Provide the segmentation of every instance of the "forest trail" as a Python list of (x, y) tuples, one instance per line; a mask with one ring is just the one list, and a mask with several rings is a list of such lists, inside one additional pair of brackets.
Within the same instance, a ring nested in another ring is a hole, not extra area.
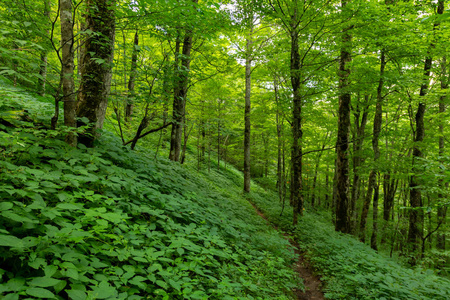
[(281, 232), (294, 248), (296, 256), (296, 260), (293, 265), (295, 270), (298, 275), (303, 281), (305, 288), (305, 292), (300, 289), (295, 289), (294, 292), (298, 300), (318, 300), (325, 299), (324, 294), (321, 290), (322, 283), (319, 277), (313, 273), (313, 269), (304, 255), (299, 249), (300, 249), (298, 242), (293, 238), (287, 234), (279, 230), (277, 226), (269, 221), (267, 217), (258, 208), (255, 204), (249, 201), (255, 210), (257, 214), (261, 217), (271, 226), (276, 230)]

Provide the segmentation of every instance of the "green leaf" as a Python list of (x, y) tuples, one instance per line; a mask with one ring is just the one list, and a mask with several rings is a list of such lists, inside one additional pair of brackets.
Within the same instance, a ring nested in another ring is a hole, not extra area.
[(41, 288), (30, 288), (26, 290), (26, 293), (31, 296), (33, 296), (39, 298), (55, 298), (55, 295), (51, 292), (48, 290)]
[(2, 296), (2, 300), (19, 300), (19, 295), (15, 293), (12, 293), (8, 294), (6, 296)]
[(63, 203), (61, 203), (57, 205), (57, 208), (69, 210), (78, 210), (83, 208), (83, 205), (81, 204), (64, 203)]
[(11, 209), (13, 207), (13, 203), (9, 202), (1, 202), (0, 205), (0, 210), (2, 210), (2, 211)]
[(55, 278), (45, 277), (35, 277), (37, 278), (33, 278), (29, 284), (30, 285), (41, 287), (49, 287), (57, 285), (62, 280), (53, 279)]
[(23, 245), (22, 240), (14, 236), (8, 235), (0, 235), (0, 246), (4, 246), (11, 247), (19, 248), (23, 247)]
[(104, 281), (102, 281), (99, 285), (98, 287), (93, 288), (94, 295), (93, 293), (94, 298), (101, 299), (105, 299), (110, 297), (115, 296), (116, 292), (117, 292), (115, 288), (109, 285), (108, 282)]
[(64, 289), (67, 284), (67, 282), (63, 280), (59, 280), (59, 281), (54, 287), (56, 293), (58, 293)]
[(168, 288), (167, 283), (161, 280), (156, 280), (156, 284), (164, 289), (167, 289)]
[(68, 295), (71, 300), (85, 300), (87, 299), (87, 295), (84, 291), (76, 289), (71, 289), (66, 291)]
[(25, 279), (23, 278), (11, 278), (6, 284), (7, 287), (9, 291), (17, 292), (23, 290), (25, 285)]
[(77, 270), (75, 269), (66, 269), (68, 270), (61, 272), (66, 276), (73, 279), (78, 280), (79, 278), (79, 274)]
[(51, 265), (49, 265), (44, 268), (44, 272), (46, 277), (50, 277), (54, 275), (58, 269), (57, 266)]
[(28, 222), (30, 223), (37, 222), (27, 217), (21, 216), (17, 214), (12, 212), (13, 211), (6, 211), (1, 213), (1, 215), (4, 217), (17, 222), (22, 222), (20, 223)]

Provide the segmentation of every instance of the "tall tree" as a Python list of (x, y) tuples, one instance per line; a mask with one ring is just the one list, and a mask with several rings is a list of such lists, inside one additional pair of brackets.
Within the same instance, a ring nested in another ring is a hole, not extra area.
[(244, 118), (245, 122), (244, 129), (244, 192), (250, 192), (251, 174), (250, 148), (251, 128), (250, 111), (251, 113), (251, 77), (252, 69), (253, 51), (252, 47), (253, 43), (253, 20), (254, 16), (252, 10), (248, 15), (247, 19), (249, 29), (249, 33), (246, 39), (245, 60), (245, 101)]
[[(342, 46), (340, 51), (339, 70), (339, 102), (338, 125), (337, 148), (336, 177), (337, 184), (336, 201), (336, 217), (335, 230), (346, 233), (351, 233), (351, 228), (349, 198), (348, 192), (349, 188), (349, 155), (348, 151), (349, 147), (350, 114), (351, 96), (351, 92), (349, 89), (350, 83), (349, 79), (350, 71), (349, 63), (351, 62), (351, 45), (352, 37), (350, 30), (354, 27), (351, 25), (343, 29), (342, 42)], [(342, 12), (344, 12), (348, 2), (344, 0), (341, 3)]]
[[(415, 125), (414, 142), (412, 154), (413, 156), (412, 175), (409, 182), (410, 192), (410, 201), (411, 209), (409, 213), (409, 219), (408, 242), (410, 245), (412, 253), (418, 249), (419, 242), (423, 241), (423, 230), (424, 214), (421, 208), (423, 206), (422, 197), (422, 193), (420, 189), (420, 178), (417, 173), (419, 160), (423, 157), (422, 145), (425, 135), (425, 128), (424, 119), (426, 107), (425, 97), (428, 93), (430, 81), (430, 77), (433, 59), (432, 61), (431, 51), (435, 48), (434, 35), (440, 24), (436, 21), (433, 25), (433, 39), (427, 51), (424, 64), (422, 82), (419, 94), (419, 102), (416, 114), (415, 115)], [(444, 11), (444, 0), (439, 0), (437, 14), (441, 15)], [(415, 263), (414, 258), (412, 263)]]
[[(73, 23), (72, 0), (60, 0), (61, 31), (62, 54), (61, 59), (62, 65), (61, 76), (63, 91), (64, 115), (64, 125), (70, 127), (76, 127), (76, 97), (74, 81), (74, 38), (73, 29), (74, 25)], [(70, 133), (66, 137), (66, 142), (72, 146), (76, 146), (77, 142), (76, 134)]]
[[(85, 117), (92, 125), (85, 135), (81, 136), (79, 141), (87, 146), (92, 147), (95, 141), (99, 136), (97, 130), (102, 128), (106, 112), (111, 83), (111, 74), (115, 35), (115, 0), (87, 0), (86, 5), (87, 9), (86, 13), (85, 28), (89, 33), (84, 42), (84, 48), (82, 58), (82, 65), (80, 89), (78, 95), (77, 116), (81, 118)], [(83, 125), (83, 122), (78, 125)]]
[(130, 77), (128, 83), (128, 89), (127, 100), (125, 110), (125, 119), (127, 122), (131, 121), (133, 110), (135, 98), (135, 85), (137, 66), (137, 59), (139, 43), (139, 38), (138, 31), (136, 30), (134, 38), (133, 51), (132, 50), (131, 64)]
[[(173, 161), (179, 161), (182, 148), (182, 137), (185, 119), (186, 103), (188, 88), (190, 66), (193, 37), (193, 32), (192, 28), (188, 28), (185, 32), (183, 41), (182, 52), (179, 56), (180, 38), (178, 35), (176, 43), (177, 43), (175, 54), (174, 95), (173, 108), (173, 119), (171, 135), (169, 159)], [(198, 3), (198, 0), (191, 0), (194, 6)]]
[[(41, 52), (40, 58), (41, 60), (39, 72), (38, 85), (38, 89), (40, 90), (40, 94), (41, 96), (45, 96), (46, 88), (47, 72), (48, 58), (48, 51), (44, 49)], [(51, 2), (48, 0), (44, 0), (44, 11), (43, 13), (45, 18), (49, 20), (50, 18), (50, 8)], [(51, 32), (47, 29), (46, 30), (47, 36)], [(61, 6), (60, 9), (61, 11)]]
[[(444, 94), (439, 97), (439, 112), (440, 116), (439, 125), (439, 158), (443, 164), (443, 158), (445, 149), (444, 132), (444, 121), (443, 116), (446, 111), (446, 105), (445, 101), (447, 96)], [(446, 57), (444, 56), (441, 62), (441, 89), (444, 90), (448, 89), (449, 84), (448, 83), (449, 81), (447, 73), (446, 64)], [(447, 211), (447, 207), (441, 203), (438, 204), (437, 220), (438, 224), (442, 223), (442, 228), (445, 223)], [(444, 230), (439, 230), (437, 233), (437, 240), (436, 245), (437, 249), (444, 250), (445, 252), (446, 246), (446, 236)], [(448, 186), (445, 184), (443, 179), (439, 179), (439, 183), (440, 192), (437, 196), (441, 202), (444, 198), (443, 192)]]

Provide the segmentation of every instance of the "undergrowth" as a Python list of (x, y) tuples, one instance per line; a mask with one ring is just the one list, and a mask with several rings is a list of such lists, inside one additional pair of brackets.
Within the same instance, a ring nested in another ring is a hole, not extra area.
[(236, 173), (217, 171), (197, 173), (192, 166), (182, 166), (162, 158), (155, 159), (144, 151), (134, 152), (122, 147), (116, 138), (106, 132), (100, 145), (94, 149), (68, 147), (62, 140), (67, 129), (53, 131), (46, 128), (52, 106), (36, 100), (35, 96), (1, 82), (0, 94), (4, 100), (1, 105), (0, 144), (0, 289), (0, 298), (5, 299), (166, 299), (288, 299), (292, 297), (292, 289), (299, 286), (291, 266), (294, 254), (288, 242), (261, 220), (240, 193), (241, 180)]
[(276, 195), (270, 192), (271, 196), (262, 197), (257, 194), (253, 194), (252, 201), (264, 212), (271, 222), (278, 225), (281, 229), (292, 232), (300, 247), (320, 275), (325, 287), (325, 296), (329, 299), (426, 299), (434, 300), (441, 299), (450, 299), (450, 280), (435, 275), (432, 270), (411, 269), (401, 265), (389, 258), (377, 253), (368, 246), (358, 241), (352, 236), (335, 232), (327, 217), (319, 213), (307, 211), (299, 220), (298, 226), (293, 230), (292, 225), (292, 213), (290, 208), (281, 215), (281, 205), (275, 201)]

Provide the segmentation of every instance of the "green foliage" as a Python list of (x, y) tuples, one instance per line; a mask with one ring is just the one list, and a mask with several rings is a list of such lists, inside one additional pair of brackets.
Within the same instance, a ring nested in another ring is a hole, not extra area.
[[(450, 299), (450, 280), (435, 275), (432, 270), (410, 269), (400, 265), (393, 260), (377, 253), (368, 246), (354, 239), (353, 237), (335, 232), (333, 227), (326, 216), (308, 211), (299, 221), (298, 227), (294, 230), (294, 236), (314, 267), (321, 275), (321, 279), (326, 283), (325, 296), (330, 299)], [(269, 217), (272, 222), (279, 225), (286, 230), (292, 230), (290, 223), (292, 219), (291, 212), (286, 212), (280, 217), (281, 207), (268, 197), (253, 197), (252, 201), (260, 207)], [(276, 199), (275, 194), (272, 199)]]
[[(294, 256), (287, 241), (275, 233), (254, 213), (253, 209), (240, 194), (240, 183), (235, 174), (218, 172), (211, 177), (163, 159), (156, 162), (142, 153), (132, 152), (118, 145), (118, 141), (108, 134), (104, 135), (103, 145), (95, 149), (71, 148), (63, 142), (64, 130), (55, 131), (22, 127), (2, 126), (0, 133), (0, 181), (0, 297), (4, 299), (34, 298), (83, 299), (288, 299), (296, 282), (290, 264)], [(23, 109), (22, 104), (11, 98), (16, 94), (7, 92), (3, 113), (8, 108)]]

